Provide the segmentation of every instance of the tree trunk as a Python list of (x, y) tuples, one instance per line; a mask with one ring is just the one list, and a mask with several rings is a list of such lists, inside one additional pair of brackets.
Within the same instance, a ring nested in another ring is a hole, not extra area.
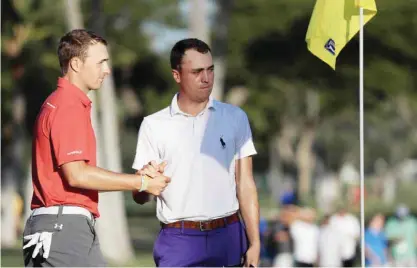
[(301, 199), (309, 196), (311, 192), (311, 188), (312, 172), (314, 168), (315, 162), (315, 158), (312, 149), (315, 137), (315, 128), (312, 126), (306, 126), (300, 134), (300, 140), (298, 144), (296, 153), (298, 172), (298, 186), (299, 184), (298, 193)]
[(284, 189), (285, 182), (294, 183), (296, 172), (296, 162), (294, 149), (293, 145), (297, 137), (297, 124), (287, 118), (284, 115), (281, 121), (281, 125), (280, 130), (277, 134), (273, 136), (269, 142), (270, 163), (269, 167), (271, 176), (269, 176), (269, 185), (276, 188), (272, 190), (273, 194), (273, 201), (277, 202)]
[(208, 9), (207, 0), (190, 0), (190, 5), (189, 26), (189, 30), (193, 38), (197, 38), (209, 44), (210, 44), (210, 39), (207, 13)]
[(300, 140), (298, 144), (296, 153), (298, 172), (298, 194), (300, 199), (310, 196), (311, 192), (311, 187), (312, 177), (315, 166), (315, 155), (313, 151), (313, 146), (315, 139), (316, 127), (316, 123), (318, 120), (320, 106), (318, 93), (313, 90), (308, 89), (306, 93), (305, 103), (306, 105), (306, 122), (300, 133)]
[(211, 96), (217, 100), (222, 100), (224, 91), (224, 81), (226, 68), (225, 55), (227, 51), (227, 27), (228, 19), (231, 8), (231, 1), (226, 1), (222, 0), (218, 1), (218, 11), (216, 15), (215, 28), (219, 31), (215, 32), (218, 34), (212, 42), (210, 35), (210, 28), (208, 22), (209, 15), (208, 12), (208, 0), (190, 0), (190, 6), (189, 29), (192, 37), (200, 39), (210, 45), (212, 44), (212, 49), (213, 63), (215, 67), (215, 72), (213, 90)]
[(269, 162), (268, 183), (268, 187), (270, 191), (273, 203), (280, 199), (279, 198), (281, 191), (282, 180), (284, 175), (282, 171), (280, 160), (279, 149), (279, 135), (274, 135), (269, 142)]
[(213, 37), (212, 47), (213, 61), (215, 68), (215, 73), (213, 90), (211, 95), (215, 99), (220, 101), (223, 99), (224, 91), (224, 87), (226, 72), (226, 60), (227, 52), (229, 20), (230, 16), (233, 6), (233, 0), (217, 0), (217, 15), (216, 13), (213, 29), (216, 29), (215, 33)]
[[(100, 193), (99, 209), (101, 216), (96, 225), (97, 231), (99, 235), (102, 253), (105, 257), (112, 262), (120, 264), (126, 262), (133, 257), (133, 252), (128, 231), (123, 196), (122, 192)], [(102, 124), (99, 123), (98, 108), (98, 104), (95, 91), (90, 93), (90, 98), (93, 102), (92, 113), (92, 123), (95, 131), (97, 144), (97, 160), (98, 166), (118, 172), (121, 171), (119, 142), (117, 130), (118, 129), (116, 103), (114, 92), (112, 75), (104, 80), (103, 86), (100, 90), (100, 103), (103, 120)], [(66, 0), (66, 7), (69, 29), (83, 28), (82, 17), (79, 4), (79, 0)], [(104, 132), (100, 131), (103, 126)]]
[[(101, 219), (97, 225), (97, 229), (100, 237), (100, 241), (103, 254), (115, 262), (120, 263), (124, 262), (133, 258), (133, 251), (128, 230), (123, 192), (109, 192), (100, 194), (99, 208), (101, 213)], [(106, 157), (106, 168), (112, 171), (118, 172), (122, 172), (120, 153), (120, 144), (119, 139), (116, 100), (114, 90), (112, 76), (105, 79), (99, 95), (101, 106), (103, 137), (106, 142), (106, 146), (104, 146), (104, 154)]]
[[(134, 254), (128, 230), (123, 192), (109, 192), (100, 194), (99, 208), (101, 213), (101, 218), (97, 225), (97, 230), (100, 237), (101, 246), (103, 253), (107, 258), (116, 263), (123, 263), (133, 258)], [(105, 168), (115, 172), (122, 172), (120, 149), (118, 114), (117, 103), (114, 86), (113, 77), (111, 73), (105, 80), (99, 92), (99, 97), (101, 117), (102, 137), (105, 142), (103, 149), (105, 161)], [(100, 34), (104, 35), (104, 21), (102, 9), (102, 1), (95, 0), (92, 2), (93, 8), (93, 23), (92, 28)], [(111, 44), (107, 47), (110, 51)]]

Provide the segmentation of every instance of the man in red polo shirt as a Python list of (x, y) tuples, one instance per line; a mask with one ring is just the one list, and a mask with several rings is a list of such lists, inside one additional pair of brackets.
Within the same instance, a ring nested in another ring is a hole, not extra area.
[[(97, 236), (94, 228), (95, 218), (99, 217), (98, 204), (98, 191), (140, 190), (158, 196), (165, 188), (170, 179), (166, 177), (142, 172), (138, 174), (119, 174), (96, 167), (96, 141), (90, 118), (91, 102), (86, 93), (100, 87), (104, 79), (109, 73), (107, 43), (103, 38), (92, 32), (84, 30), (73, 30), (61, 38), (58, 50), (58, 55), (63, 77), (58, 79), (57, 89), (46, 100), (39, 111), (34, 130), (32, 164), (33, 195), (31, 206), (33, 211), (25, 226), (23, 245), (25, 266), (104, 266), (105, 262), (101, 253)], [(152, 180), (143, 175), (154, 176)]]

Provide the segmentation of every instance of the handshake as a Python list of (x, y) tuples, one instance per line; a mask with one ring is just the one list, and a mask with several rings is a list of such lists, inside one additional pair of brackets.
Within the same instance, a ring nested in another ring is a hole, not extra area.
[[(163, 175), (164, 170), (167, 164), (165, 161), (158, 165), (156, 161), (152, 161), (145, 165), (136, 173), (141, 176), (141, 186), (138, 193), (145, 192), (151, 194), (155, 196), (159, 196), (164, 190), (167, 186), (171, 180), (170, 178)], [(135, 197), (138, 195), (134, 193), (134, 197), (135, 201), (137, 201)], [(142, 203), (141, 201), (137, 203)]]

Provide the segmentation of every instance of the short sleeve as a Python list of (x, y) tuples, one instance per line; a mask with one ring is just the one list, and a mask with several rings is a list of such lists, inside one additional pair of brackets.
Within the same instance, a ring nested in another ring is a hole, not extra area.
[(245, 112), (241, 110), (238, 111), (240, 111), (239, 115), (238, 124), (237, 134), (236, 147), (236, 151), (237, 159), (241, 159), (245, 157), (257, 154), (253, 141), (252, 136), (252, 134), (248, 118)]
[(143, 121), (139, 130), (137, 144), (136, 149), (136, 153), (132, 168), (138, 170), (142, 169), (143, 166), (153, 160), (157, 161), (159, 163), (160, 159), (159, 155), (154, 138), (151, 132), (150, 124), (145, 118)]
[(88, 129), (89, 125), (89, 114), (85, 112), (83, 107), (73, 106), (68, 107), (58, 108), (52, 121), (50, 126), (51, 130), (50, 134), (54, 153), (57, 165), (60, 166), (69, 162), (83, 160), (87, 162), (91, 160), (88, 154), (88, 138), (89, 133)]

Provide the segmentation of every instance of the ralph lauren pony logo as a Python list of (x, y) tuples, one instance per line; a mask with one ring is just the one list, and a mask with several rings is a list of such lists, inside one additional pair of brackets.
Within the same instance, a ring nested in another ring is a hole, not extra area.
[(328, 51), (333, 55), (337, 54), (336, 53), (335, 47), (335, 43), (333, 39), (330, 38), (325, 44), (324, 48)]
[(223, 139), (223, 134), (220, 138), (220, 142), (223, 149), (227, 148), (226, 147), (226, 144)]

